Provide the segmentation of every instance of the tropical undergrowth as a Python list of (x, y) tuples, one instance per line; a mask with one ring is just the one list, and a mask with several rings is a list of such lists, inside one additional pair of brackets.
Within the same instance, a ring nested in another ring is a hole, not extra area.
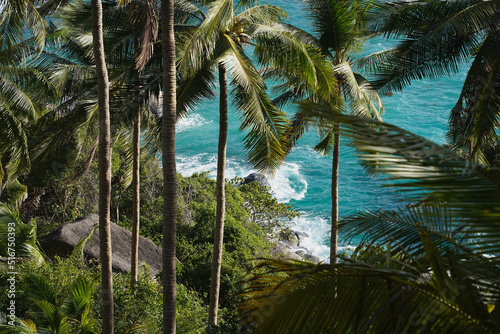
[[(178, 198), (177, 267), (178, 295), (177, 303), (178, 331), (184, 333), (235, 333), (242, 332), (236, 312), (237, 306), (241, 299), (237, 294), (245, 288), (247, 279), (255, 274), (255, 259), (268, 256), (272, 244), (270, 235), (286, 228), (285, 222), (298, 215), (291, 207), (276, 201), (266, 187), (255, 182), (243, 185), (240, 178), (226, 183), (226, 221), (221, 279), (221, 318), (216, 328), (208, 326), (208, 295), (210, 284), (211, 257), (213, 246), (213, 224), (215, 220), (215, 180), (210, 179), (206, 172), (188, 177), (178, 176), (179, 194)], [(54, 258), (43, 261), (18, 260), (16, 288), (17, 317), (27, 326), (31, 324), (37, 328), (50, 328), (54, 332), (75, 331), (75, 327), (82, 324), (82, 312), (87, 312), (89, 333), (100, 333), (100, 296), (97, 266), (88, 267), (80, 257), (75, 255), (67, 259)], [(40, 179), (31, 174), (23, 180), (29, 189), (34, 187), (29, 181), (36, 178), (36, 188), (47, 190), (38, 198), (37, 206), (15, 217), (18, 221), (17, 227), (27, 226), (33, 235), (18, 240), (19, 245), (26, 242), (36, 245), (36, 240), (56, 227), (85, 214), (97, 213), (96, 184), (91, 180), (96, 180), (97, 164), (92, 162), (86, 174), (70, 182), (71, 172), (61, 172), (62, 179), (52, 174), (40, 171)], [(144, 269), (139, 276), (136, 294), (129, 288), (130, 276), (114, 273), (115, 333), (136, 332), (161, 332), (162, 301), (160, 276), (153, 277)], [(160, 247), (162, 242), (162, 172), (155, 157), (144, 154), (141, 163), (141, 235), (149, 238)], [(125, 150), (115, 149), (113, 157), (114, 162), (111, 211), (112, 221), (127, 229), (132, 229), (132, 194), (126, 182), (128, 165)], [(80, 313), (68, 313), (65, 305), (74, 303), (74, 291), (83, 289), (88, 296), (81, 306)], [(4, 290), (0, 298), (0, 309), (4, 310), (9, 300)], [(0, 280), (5, 281), (8, 268), (2, 267)], [(47, 294), (37, 295), (37, 291), (46, 290)]]

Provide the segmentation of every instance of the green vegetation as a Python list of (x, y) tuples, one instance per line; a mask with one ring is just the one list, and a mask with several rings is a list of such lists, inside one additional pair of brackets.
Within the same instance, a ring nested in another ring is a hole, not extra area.
[[(30, 326), (36, 326), (37, 330), (47, 329), (55, 333), (101, 333), (100, 321), (101, 315), (99, 288), (99, 268), (90, 269), (76, 251), (70, 258), (63, 260), (57, 258), (42, 265), (28, 260), (17, 266), (18, 274), (16, 278), (17, 290), (16, 299), (18, 322)], [(116, 318), (122, 320), (115, 323), (115, 333), (140, 333), (147, 329), (152, 333), (160, 333), (162, 320), (162, 307), (161, 284), (150, 276), (146, 267), (139, 274), (135, 294), (129, 287), (130, 275), (114, 274), (114, 298), (115, 304), (114, 313)], [(206, 308), (198, 295), (180, 284), (177, 310), (178, 324), (184, 333), (196, 333), (206, 326)], [(3, 290), (0, 299), (0, 308), (6, 309), (10, 300)], [(6, 325), (0, 328), (0, 333), (12, 333), (14, 329)], [(3, 271), (0, 278), (5, 280), (9, 277)]]
[[(368, 128), (366, 119), (337, 115), (332, 118), (343, 123), (344, 133), (361, 152), (362, 161), (370, 173), (384, 177), (388, 185), (398, 188), (417, 203), (394, 211), (361, 212), (345, 219), (340, 224), (347, 238), (364, 235), (364, 241), (376, 249), (367, 254), (363, 247), (352, 259), (335, 265), (295, 263), (268, 261), (260, 264), (268, 273), (255, 276), (245, 295), (250, 299), (241, 306), (249, 321), (260, 323), (256, 333), (329, 332), (334, 329), (344, 333), (364, 329), (369, 333), (398, 332), (421, 333), (495, 333), (499, 327), (498, 309), (500, 300), (498, 254), (500, 242), (498, 238), (498, 212), (495, 195), (500, 191), (498, 184), (499, 171), (469, 162), (457, 153), (397, 127), (372, 120)], [(408, 146), (421, 149), (408, 150)], [(303, 315), (302, 321), (295, 321)]]
[[(244, 185), (241, 178), (227, 183), (227, 202), (225, 239), (221, 275), (221, 310), (219, 328), (208, 327), (208, 293), (210, 288), (211, 254), (213, 246), (213, 225), (216, 201), (215, 190), (216, 182), (203, 173), (184, 178), (178, 174), (177, 257), (178, 294), (177, 299), (177, 329), (183, 333), (200, 333), (206, 330), (236, 333), (239, 327), (235, 311), (241, 299), (236, 296), (247, 285), (243, 283), (252, 276), (255, 263), (252, 259), (266, 257), (271, 246), (267, 232), (283, 228), (283, 223), (298, 215), (290, 206), (277, 202), (265, 187), (256, 182)], [(60, 318), (62, 329), (69, 333), (76, 331), (74, 323), (80, 323), (84, 308), (88, 306), (89, 332), (100, 333), (99, 268), (87, 266), (76, 249), (70, 258), (41, 261), (29, 257), (17, 265), (16, 289), (21, 292), (17, 296), (17, 316), (22, 320), (30, 320), (39, 328), (57, 328), (51, 322), (55, 316), (39, 306), (48, 302)], [(113, 274), (114, 290), (115, 318), (123, 320), (115, 321), (115, 333), (124, 333), (136, 327), (138, 333), (143, 329), (161, 333), (162, 311), (161, 277), (153, 278), (144, 267), (139, 274), (135, 294), (129, 287), (130, 275)], [(65, 183), (53, 184), (53, 191), (40, 198), (38, 214), (32, 213), (26, 216), (32, 223), (26, 224), (21, 221), (15, 211), (4, 209), (0, 228), (6, 228), (9, 221), (16, 219), (18, 254), (22, 254), (23, 242), (36, 246), (36, 238), (48, 233), (47, 226), (56, 227), (52, 211), (42, 210), (55, 201), (51, 194), (67, 191), (68, 197), (79, 195), (80, 200), (61, 207), (60, 217), (67, 217), (62, 222), (70, 221), (75, 217), (74, 210), (81, 209), (77, 215), (95, 213), (97, 198), (86, 192), (95, 191), (82, 181), (70, 185)], [(162, 246), (162, 174), (155, 157), (144, 155), (141, 164), (141, 235), (149, 238), (158, 245)], [(119, 180), (127, 166), (124, 162), (126, 155), (123, 150), (114, 150), (113, 160), (115, 164), (113, 189), (112, 220), (128, 229), (132, 229), (132, 189), (123, 187)], [(89, 295), (87, 304), (81, 304), (82, 311), (78, 314), (68, 313), (64, 305), (72, 303), (72, 289), (83, 284)], [(8, 304), (7, 291), (3, 290), (0, 299), (0, 309), (6, 309)], [(86, 177), (94, 179), (98, 168), (94, 162)], [(6, 257), (6, 245), (1, 243), (1, 255)], [(7, 272), (3, 268), (1, 279), (7, 279)], [(36, 292), (44, 290), (48, 293), (39, 296)], [(90, 204), (81, 202), (90, 199)]]
[[(277, 7), (244, 0), (191, 1), (182, 0), (146, 1), (0, 0), (0, 281), (10, 286), (0, 292), (0, 333), (226, 333), (252, 332), (259, 333), (498, 333), (500, 329), (500, 274), (498, 137), (500, 101), (500, 0), (418, 0), (414, 1), (306, 0), (315, 29), (313, 35), (283, 22), (287, 14)], [(286, 222), (298, 215), (291, 207), (277, 202), (263, 185), (224, 179), (229, 93), (241, 113), (249, 162), (261, 171), (276, 171), (301, 135), (311, 126), (319, 130), (321, 140), (315, 150), (333, 155), (331, 265), (267, 259), (257, 265), (256, 259), (268, 257), (273, 238), (287, 230)], [(463, 62), (471, 62), (459, 99), (450, 114), (448, 145), (437, 145), (405, 130), (380, 121), (380, 91), (404, 88), (416, 79), (454, 73)], [(216, 181), (198, 173), (186, 178), (177, 174), (175, 159), (175, 121), (213, 95), (219, 74), (221, 128)], [(367, 172), (385, 180), (387, 186), (395, 187), (414, 203), (393, 211), (362, 212), (338, 221), (337, 185), (340, 135), (350, 140)], [(163, 249), (163, 273), (153, 278), (145, 267), (128, 275), (112, 273), (108, 228), (111, 221), (149, 238)], [(89, 213), (99, 213), (100, 260), (91, 264), (81, 257), (85, 237), (67, 259), (45, 258), (36, 241), (62, 224)], [(378, 35), (398, 39), (395, 48), (352, 61), (366, 38)], [(337, 256), (337, 223), (347, 239), (362, 236), (364, 240), (352, 256)], [(271, 101), (266, 83), (274, 81), (284, 93)], [(300, 107), (291, 119), (279, 108), (293, 101)], [(365, 69), (373, 85), (353, 68)], [(247, 43), (254, 51), (254, 59), (245, 54)], [(15, 311), (4, 314), (15, 300)], [(156, 156), (162, 151), (162, 170)]]

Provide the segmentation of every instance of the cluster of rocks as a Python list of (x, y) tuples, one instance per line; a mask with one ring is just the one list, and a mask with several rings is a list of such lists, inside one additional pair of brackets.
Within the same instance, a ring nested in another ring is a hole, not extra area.
[[(90, 235), (99, 222), (99, 216), (94, 214), (83, 217), (71, 222), (62, 225), (40, 240), (40, 245), (43, 250), (48, 256), (52, 257), (56, 255), (60, 257), (66, 257), (70, 255), (76, 245), (84, 238)], [(111, 222), (112, 258), (112, 270), (116, 272), (130, 272), (131, 268), (130, 262), (132, 233), (129, 231)], [(150, 240), (141, 236), (139, 243), (139, 264), (147, 264), (153, 276), (157, 275), (162, 269), (162, 249), (156, 245)], [(85, 245), (83, 252), (84, 257), (88, 260), (99, 258), (99, 243), (100, 237), (98, 228), (91, 236), (89, 241)]]
[(271, 250), (271, 255), (275, 258), (282, 258), (292, 260), (308, 261), (313, 263), (317, 263), (322, 262), (320, 258), (316, 256), (311, 254), (307, 248), (301, 246), (301, 241), (305, 238), (310, 237), (305, 233), (291, 230), (290, 232), (282, 233), (278, 239), (274, 241), (275, 243)]
[[(99, 258), (99, 243), (100, 237), (98, 229), (91, 233), (98, 224), (99, 219), (98, 215), (89, 215), (68, 223), (64, 224), (40, 240), (41, 247), (46, 254), (51, 257), (55, 256), (66, 257), (70, 255), (76, 245), (84, 238), (92, 234), (83, 251), (84, 257), (88, 260)], [(307, 234), (293, 230), (289, 232), (283, 232), (277, 240), (273, 240), (274, 244), (270, 252), (271, 257), (279, 259), (299, 260), (308, 261), (314, 263), (319, 263), (321, 259), (311, 254), (306, 248), (301, 245), (301, 241), (309, 236)], [(111, 222), (112, 250), (112, 265), (113, 271), (120, 272), (130, 272), (131, 242), (132, 236), (131, 232)], [(139, 244), (139, 263), (147, 264), (153, 275), (157, 275), (162, 269), (162, 249), (156, 245), (150, 240), (141, 236)]]
[[(306, 247), (301, 246), (301, 240), (310, 236), (305, 233), (291, 230), (293, 231), (281, 233), (280, 237), (276, 240), (273, 240), (274, 244), (271, 250), (271, 254), (273, 258), (282, 258), (292, 260), (308, 261), (314, 263), (318, 263), (322, 260), (320, 258), (311, 254)], [(270, 189), (270, 182), (266, 175), (258, 173), (252, 173), (245, 177), (243, 183), (244, 184), (256, 181)]]

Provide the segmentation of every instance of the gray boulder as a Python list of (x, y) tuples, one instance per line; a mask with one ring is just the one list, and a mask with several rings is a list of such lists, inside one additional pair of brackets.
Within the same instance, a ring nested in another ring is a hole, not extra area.
[[(99, 215), (90, 215), (62, 225), (40, 240), (41, 247), (47, 255), (51, 257), (55, 256), (66, 257), (72, 252), (76, 244), (85, 237), (89, 235), (95, 226), (98, 226)], [(130, 272), (131, 245), (132, 233), (129, 231), (111, 222), (112, 256), (112, 269), (116, 272)], [(146, 238), (140, 236), (139, 245), (139, 265), (146, 263), (150, 268), (153, 275), (158, 274), (162, 268), (162, 249)], [(99, 230), (97, 229), (93, 234), (84, 249), (84, 256), (88, 259), (99, 259)]]
[(256, 173), (252, 173), (250, 174), (244, 178), (243, 184), (248, 184), (248, 183), (256, 181), (260, 183), (260, 184), (269, 188), (271, 187), (269, 180), (264, 174)]
[(274, 244), (270, 251), (270, 255), (274, 258), (280, 259), (297, 260), (302, 260), (301, 256), (295, 253), (295, 249), (291, 247), (291, 246), (287, 244), (282, 242), (277, 242), (279, 243)]
[(299, 244), (299, 239), (296, 235), (296, 234), (292, 232), (291, 233), (283, 232), (282, 232), (281, 231), (279, 240), (284, 243), (288, 245), (293, 248), (296, 248)]
[(306, 250), (304, 249), (299, 249), (295, 251), (295, 253), (302, 257), (304, 257), (305, 254), (308, 254)]

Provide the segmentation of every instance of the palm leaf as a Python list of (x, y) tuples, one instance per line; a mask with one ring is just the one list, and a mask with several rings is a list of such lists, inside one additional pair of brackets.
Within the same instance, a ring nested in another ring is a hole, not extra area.
[(307, 45), (297, 38), (298, 31), (289, 32), (284, 30), (282, 25), (275, 24), (271, 26), (257, 25), (255, 30), (252, 34), (258, 41), (255, 52), (261, 64), (270, 64), (275, 68), (280, 70), (283, 75), (276, 78), (284, 79), (288, 82), (288, 86), (291, 87), (305, 83), (308, 85), (309, 92), (314, 92), (326, 99), (332, 94), (336, 87), (336, 84), (331, 65), (317, 49)]
[(180, 75), (177, 91), (177, 109), (178, 117), (181, 118), (185, 116), (190, 109), (194, 109), (198, 103), (205, 99), (214, 97), (214, 90), (213, 83), (215, 80), (215, 75), (209, 66), (204, 67), (191, 76), (184, 76)]
[(0, 35), (2, 38), (0, 41), (0, 50), (10, 49), (11, 48), (23, 39), (23, 34), (27, 30), (32, 32), (36, 42), (42, 50), (44, 43), (46, 22), (35, 7), (34, 1), (28, 0), (21, 0), (19, 1), (1, 1), (0, 4)]
[(473, 237), (469, 237), (469, 246), (484, 254), (496, 255), (490, 261), (498, 262), (499, 247), (498, 218), (500, 207), (496, 200), (496, 194), (500, 195), (500, 171), (495, 168), (488, 169), (482, 166), (473, 164), (446, 148), (392, 125), (367, 119), (325, 113), (323, 117), (343, 123), (342, 133), (352, 139), (353, 145), (359, 150), (358, 155), (366, 168), (371, 174), (383, 176), (387, 186), (397, 187), (409, 201), (419, 201), (436, 202), (452, 211), (458, 226), (466, 227)]
[(450, 116), (450, 130), (448, 137), (454, 148), (467, 150), (470, 159), (488, 165), (489, 161), (485, 157), (485, 148), (495, 143), (497, 136), (496, 130), (499, 126), (498, 115), (500, 108), (500, 59), (493, 50), (500, 48), (500, 40), (495, 33), (490, 33), (479, 50), (470, 68), (458, 101), (452, 110)]
[(182, 56), (178, 63), (178, 67), (185, 70), (190, 68), (194, 73), (203, 65), (204, 59), (209, 58), (213, 53), (216, 42), (219, 38), (219, 33), (230, 29), (233, 17), (233, 0), (219, 0), (211, 3), (210, 8), (205, 19), (191, 36), (184, 44), (183, 49)]
[[(383, 18), (379, 20), (375, 30), (385, 34), (387, 38), (396, 37), (402, 39), (396, 49), (385, 55), (385, 61), (378, 66), (379, 79), (374, 81), (376, 86), (399, 90), (408, 85), (414, 80), (426, 77), (433, 78), (457, 72), (460, 64), (470, 59), (473, 50), (480, 46), (483, 41), (482, 35), (491, 29), (495, 30), (500, 20), (498, 14), (500, 7), (497, 1), (471, 1), (418, 1), (409, 3), (396, 1), (385, 4), (381, 4), (379, 13)], [(380, 54), (376, 56), (380, 59)]]
[[(471, 314), (455, 299), (462, 299), (463, 292), (452, 294), (448, 292), (450, 288), (456, 287), (452, 277), (443, 270), (443, 263), (436, 259), (433, 269), (441, 271), (442, 275), (426, 281), (419, 276), (403, 272), (377, 269), (358, 264), (314, 265), (298, 262), (291, 263), (269, 260), (260, 265), (268, 269), (267, 274), (255, 276), (250, 282), (250, 286), (243, 295), (251, 298), (242, 304), (242, 308), (247, 320), (259, 324), (255, 333), (292, 333), (361, 332), (365, 333), (400, 332), (417, 333), (423, 326), (433, 332), (446, 333), (493, 332), (492, 328), (482, 323), (477, 311)], [(475, 306), (486, 310), (486, 305), (475, 302)], [(449, 284), (448, 289), (443, 292), (441, 284)], [(480, 314), (488, 320), (492, 317), (484, 314)], [(468, 293), (473, 291), (466, 287)], [(275, 277), (270, 274), (281, 274)]]
[(285, 11), (277, 6), (274, 6), (266, 4), (259, 4), (251, 7), (238, 14), (234, 17), (235, 27), (256, 24), (271, 25), (277, 22), (280, 22), (286, 19), (288, 16)]
[(340, 222), (339, 227), (343, 232), (343, 236), (348, 242), (357, 237), (363, 236), (362, 244), (378, 244), (387, 246), (395, 253), (401, 252), (413, 258), (421, 257), (426, 253), (421, 240), (421, 233), (425, 232), (434, 245), (441, 253), (453, 250), (455, 254), (466, 258), (475, 257), (482, 258), (478, 255), (467, 245), (469, 235), (467, 229), (459, 228), (458, 219), (453, 216), (453, 211), (436, 204), (430, 203), (421, 205), (409, 205), (394, 211), (384, 210), (361, 212), (345, 218)]
[(383, 113), (384, 108), (381, 99), (368, 81), (360, 75), (353, 72), (349, 63), (344, 61), (334, 66), (334, 70), (338, 77), (342, 87), (342, 91), (346, 93), (350, 102), (349, 113), (356, 116), (361, 116), (381, 120), (381, 113)]
[(39, 333), (36, 325), (32, 320), (28, 319), (24, 319), (22, 320), (16, 317), (15, 321), (16, 325), (14, 326), (2, 324), (0, 324), (0, 333), (10, 334), (11, 333), (37, 334)]
[(175, 22), (182, 24), (200, 24), (206, 16), (200, 8), (196, 6), (195, 2), (184, 0), (174, 0), (175, 18)]
[[(236, 86), (233, 92), (235, 97), (234, 100), (239, 109), (243, 111), (241, 130), (249, 129), (249, 133), (245, 138), (245, 148), (248, 152), (249, 160), (257, 169), (273, 172), (277, 170), (283, 159), (283, 152), (279, 140), (280, 136), (284, 130), (284, 121), (283, 114), (272, 105), (269, 98), (264, 91), (265, 88), (263, 80), (244, 53), (240, 46), (235, 43), (231, 38), (226, 36), (219, 41), (218, 49), (222, 58), (222, 62), (227, 68)], [(223, 53), (223, 50), (229, 50), (233, 52)]]

